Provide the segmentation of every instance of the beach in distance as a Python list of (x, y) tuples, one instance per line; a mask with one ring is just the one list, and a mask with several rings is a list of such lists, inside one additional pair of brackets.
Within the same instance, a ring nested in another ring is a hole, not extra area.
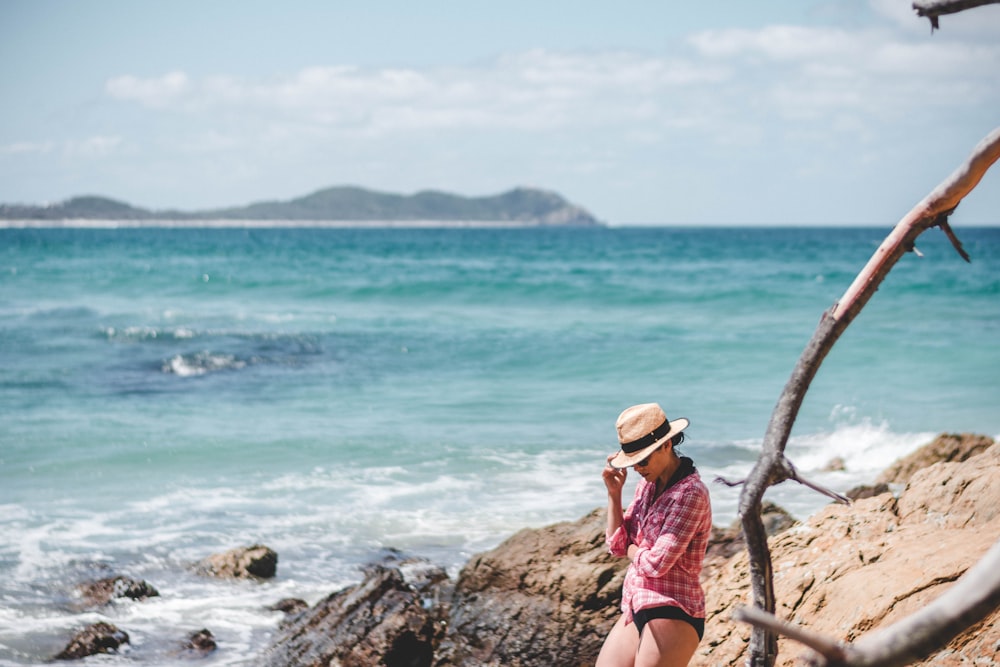
[[(734, 520), (738, 490), (710, 480), (744, 478), (754, 463), (775, 402), (823, 312), (841, 296), (890, 228), (686, 228), (593, 226), (513, 228), (444, 227), (0, 228), (0, 641), (0, 666), (38, 664), (58, 652), (82, 619), (71, 594), (75, 584), (111, 571), (154, 583), (161, 597), (82, 616), (127, 626), (135, 647), (211, 626), (220, 647), (209, 659), (213, 665), (248, 664), (281, 619), (265, 607), (286, 596), (314, 601), (361, 578), (361, 566), (391, 549), (429, 558), (455, 572), (474, 554), (492, 548), (520, 529), (579, 518), (605, 501), (600, 469), (617, 444), (613, 421), (626, 406), (651, 400), (692, 423), (681, 451), (694, 459), (710, 488), (716, 525)], [(840, 492), (871, 479), (895, 460), (947, 431), (1000, 436), (1000, 228), (967, 228), (952, 222), (972, 261), (965, 263), (938, 229), (927, 230), (894, 270), (822, 364), (793, 430), (787, 454), (803, 474)], [(206, 580), (186, 567), (208, 555), (258, 542), (280, 553), (277, 577), (263, 585)], [(786, 482), (766, 494), (798, 518), (815, 513), (828, 499)], [(111, 661), (142, 662), (140, 650)]]

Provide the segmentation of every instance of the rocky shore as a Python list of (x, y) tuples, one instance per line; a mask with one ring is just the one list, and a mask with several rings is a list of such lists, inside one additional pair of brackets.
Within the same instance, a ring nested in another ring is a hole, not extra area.
[[(277, 600), (274, 607), (286, 614), (259, 662), (270, 667), (386, 665), (390, 667), (555, 666), (592, 665), (608, 630), (617, 618), (625, 561), (609, 557), (604, 546), (604, 510), (596, 510), (576, 521), (518, 532), (492, 550), (470, 559), (454, 581), (436, 564), (393, 553), (369, 568), (360, 584), (334, 592), (311, 607), (298, 600)], [(845, 642), (897, 621), (930, 602), (973, 565), (1000, 536), (1000, 448), (984, 436), (945, 434), (887, 470), (871, 487), (852, 490), (853, 505), (830, 505), (801, 523), (774, 506), (765, 507), (779, 617)], [(706, 635), (691, 664), (695, 665), (743, 665), (750, 629), (730, 619), (733, 609), (749, 602), (748, 560), (736, 525), (715, 530), (703, 578), (707, 596)], [(998, 610), (921, 665), (995, 665), (1000, 655), (1000, 614)], [(272, 576), (278, 554), (257, 546), (204, 560), (200, 568), (213, 576)], [(95, 588), (95, 595), (149, 596), (157, 593), (135, 582), (105, 581)], [(96, 650), (114, 650), (129, 638), (125, 632), (105, 623), (94, 643)], [(807, 649), (782, 638), (777, 665), (794, 665)], [(214, 648), (208, 629), (188, 641), (204, 655)], [(77, 646), (62, 659), (86, 655)]]

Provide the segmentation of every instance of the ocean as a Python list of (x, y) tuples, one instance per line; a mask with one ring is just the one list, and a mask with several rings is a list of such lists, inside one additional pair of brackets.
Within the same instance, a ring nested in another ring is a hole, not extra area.
[[(84, 624), (106, 619), (130, 634), (131, 646), (121, 655), (97, 659), (100, 664), (188, 664), (176, 651), (186, 635), (207, 627), (220, 646), (203, 664), (251, 665), (282, 616), (265, 607), (285, 597), (315, 601), (362, 578), (361, 567), (394, 549), (439, 563), (456, 575), (464, 562), (521, 529), (577, 519), (606, 502), (600, 475), (606, 456), (617, 449), (614, 419), (629, 404), (658, 401), (669, 415), (692, 420), (682, 452), (693, 458), (710, 487), (717, 526), (734, 521), (738, 491), (711, 480), (744, 478), (756, 459), (772, 408), (823, 312), (839, 298), (891, 228), (495, 228), (491, 229), (0, 229), (0, 666), (43, 664)], [(841, 492), (868, 481), (891, 462), (944, 432), (1000, 433), (1000, 229), (955, 225), (973, 261), (963, 262), (938, 230), (928, 230), (896, 268), (827, 357), (807, 396), (786, 451), (801, 473)], [(216, 581), (191, 572), (191, 564), (211, 554), (259, 542), (279, 553), (278, 576), (264, 583)], [(161, 595), (143, 602), (121, 601), (101, 610), (81, 609), (73, 589), (78, 582), (116, 574), (147, 580)], [(765, 496), (803, 519), (828, 500), (788, 481)], [(845, 471), (823, 471), (835, 456), (845, 460)]]

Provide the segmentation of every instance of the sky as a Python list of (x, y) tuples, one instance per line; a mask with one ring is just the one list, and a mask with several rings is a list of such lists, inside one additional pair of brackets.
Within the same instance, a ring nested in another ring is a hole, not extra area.
[[(701, 0), (697, 2), (564, 0), (360, 1), (320, 0), (0, 0), (0, 203), (42, 204), (94, 194), (153, 209), (198, 210), (299, 197), (332, 185), (353, 185), (400, 195), (435, 189), (470, 197), (494, 195), (522, 185), (555, 191), (610, 225), (893, 225), (963, 162), (979, 141), (1000, 124), (1000, 4), (942, 17), (938, 32), (913, 13), (910, 0)], [(952, 216), (953, 225), (1000, 225), (1000, 171), (997, 164)]]

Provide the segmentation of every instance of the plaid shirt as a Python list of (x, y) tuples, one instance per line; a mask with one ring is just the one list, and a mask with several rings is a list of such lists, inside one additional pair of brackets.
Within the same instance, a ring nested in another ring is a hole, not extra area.
[(622, 595), (622, 609), (627, 621), (631, 621), (633, 611), (660, 606), (677, 606), (694, 618), (705, 618), (705, 598), (700, 579), (704, 557), (711, 532), (712, 518), (709, 492), (697, 472), (693, 471), (654, 498), (655, 484), (640, 479), (632, 502), (624, 513), (624, 523), (611, 535), (607, 536), (607, 544), (611, 555), (626, 557), (629, 544), (636, 544), (639, 548), (626, 573)]

